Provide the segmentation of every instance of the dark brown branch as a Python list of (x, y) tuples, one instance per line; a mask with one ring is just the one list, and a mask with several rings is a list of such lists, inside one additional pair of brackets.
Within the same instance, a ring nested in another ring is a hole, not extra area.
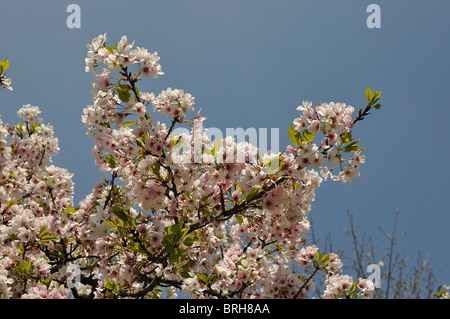
[(369, 103), (364, 110), (363, 112), (361, 107), (357, 116), (353, 121), (353, 125), (359, 121), (363, 120), (365, 117), (366, 116), (370, 114), (371, 105)]
[(180, 116), (176, 116), (178, 117), (173, 118), (171, 125), (164, 139), (165, 140), (169, 137), (175, 125), (179, 120)]
[(129, 83), (129, 87), (133, 92), (138, 102), (142, 102), (140, 98), (137, 90), (135, 84), (137, 81), (131, 77), (131, 71), (129, 74), (127, 66), (126, 67), (121, 69), (123, 70), (119, 73), (124, 76)]
[(111, 182), (111, 187), (109, 191), (103, 207), (103, 209), (106, 209), (107, 205), (108, 206), (112, 196), (112, 190), (113, 192), (115, 178), (117, 177), (117, 173), (115, 172), (113, 172)]
[(317, 266), (316, 267), (313, 272), (303, 284), (294, 296), (293, 299), (296, 299), (303, 290), (320, 268), (321, 267)]

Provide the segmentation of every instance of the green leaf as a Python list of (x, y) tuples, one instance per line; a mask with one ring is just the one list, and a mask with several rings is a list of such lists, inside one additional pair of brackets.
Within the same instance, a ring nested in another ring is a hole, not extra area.
[(269, 168), (269, 173), (274, 173), (280, 170), (281, 170), (284, 165), (284, 162), (281, 154), (270, 160), (264, 166)]
[(114, 291), (116, 284), (113, 282), (108, 280), (107, 282), (106, 280), (105, 287), (105, 288), (111, 291)]
[(51, 241), (57, 239), (57, 236), (46, 233), (41, 236), (40, 237), (40, 241), (42, 242)]
[(42, 226), (39, 231), (39, 237), (40, 237), (47, 231), (48, 227), (46, 226)]
[(210, 285), (215, 283), (219, 278), (217, 274), (215, 273), (214, 273), (208, 276), (208, 284), (210, 284)]
[(359, 282), (358, 278), (357, 281), (356, 279), (349, 290), (349, 292), (352, 292), (356, 290), (358, 282)]
[(160, 177), (160, 165), (159, 161), (157, 161), (152, 165), (151, 170), (153, 174), (154, 174), (158, 177)]
[(314, 256), (314, 259), (317, 261), (319, 261), (320, 257), (320, 254), (317, 250)]
[(210, 275), (208, 275), (204, 273), (198, 273), (197, 275), (198, 279), (202, 281), (204, 284), (209, 285), (213, 284), (219, 279), (218, 275), (214, 273)]
[(67, 212), (74, 213), (78, 211), (80, 208), (81, 207), (69, 207), (64, 210)]
[(303, 136), (302, 141), (304, 141), (308, 143), (310, 143), (315, 138), (316, 134), (314, 134), (308, 131), (309, 130), (304, 130), (303, 132)]
[(174, 263), (178, 263), (183, 256), (182, 255), (182, 250), (178, 247), (173, 247), (173, 252), (169, 254), (169, 261), (171, 264)]
[(105, 46), (105, 47), (107, 50), (109, 54), (114, 54), (113, 48), (111, 47)]
[(182, 228), (181, 231), (181, 236), (182, 234), (181, 238), (184, 238), (188, 233), (190, 228), (188, 227), (184, 227), (186, 228)]
[(15, 234), (11, 234), (7, 236), (8, 239), (13, 240), (19, 240), (19, 237)]
[(136, 143), (139, 147), (144, 148), (145, 148), (143, 141), (142, 143), (142, 138), (138, 138), (137, 140), (136, 138)]
[(235, 215), (237, 220), (237, 221), (239, 225), (243, 225), (242, 224), (244, 220), (243, 221), (243, 216), (241, 214), (237, 214)]
[[(181, 136), (177, 136), (179, 137), (175, 138), (174, 142), (174, 146), (172, 148), (173, 151), (176, 152), (184, 146), (184, 140), (181, 140)], [(211, 154), (214, 155), (215, 155), (215, 154)], [(212, 153), (212, 151), (210, 152)]]
[(110, 166), (110, 167), (114, 169), (116, 166), (116, 162), (113, 156), (111, 154), (109, 155), (105, 158), (105, 160)]
[(118, 226), (117, 225), (115, 222), (109, 219), (105, 220), (105, 221), (111, 228), (115, 230), (115, 228), (116, 230)]
[[(22, 202), (18, 201), (14, 201), (10, 200), (7, 202), (7, 206), (9, 207), (20, 204)], [(9, 176), (10, 177), (13, 175), (10, 173)]]
[(373, 106), (375, 109), (380, 109), (382, 105), (383, 104), (379, 104), (379, 103)]
[(168, 243), (167, 244), (168, 239), (168, 235), (164, 237), (163, 242), (166, 243), (165, 248), (164, 246), (163, 251), (168, 253), (170, 255), (174, 253), (174, 248), (176, 248), (172, 245)]
[(149, 120), (149, 123), (152, 124), (153, 122), (152, 121), (152, 117), (147, 113), (146, 112), (144, 117), (148, 120)]
[(351, 153), (364, 150), (365, 149), (355, 144), (360, 140), (356, 140), (345, 146), (342, 150), (347, 153)]
[(47, 288), (48, 290), (52, 281), (52, 278), (48, 278), (48, 279), (42, 281), (42, 282)]
[(136, 242), (130, 241), (128, 245), (127, 244), (127, 248), (128, 248), (132, 251), (138, 253), (144, 253), (143, 249), (142, 249), (140, 244)]
[(111, 209), (114, 215), (121, 220), (126, 224), (130, 224), (131, 222), (132, 217), (129, 215), (123, 207), (113, 206), (115, 207), (111, 207)]
[(26, 261), (23, 265), (23, 268), (26, 273), (28, 273), (31, 269), (32, 264), (31, 263), (30, 261)]
[(320, 261), (323, 265), (327, 265), (330, 261), (329, 255), (327, 254), (323, 255), (320, 259)]
[(198, 273), (197, 275), (198, 279), (200, 279), (204, 284), (208, 284), (208, 282), (209, 276), (206, 274), (202, 273)]
[(0, 62), (0, 73), (4, 71), (9, 68), (10, 65), (7, 59), (6, 59)]
[(295, 146), (299, 146), (301, 144), (302, 140), (302, 135), (296, 130), (294, 126), (290, 123), (290, 127), (288, 131), (288, 135), (290, 139)]
[(351, 142), (353, 139), (353, 137), (350, 131), (348, 132), (343, 132), (341, 135), (341, 140), (342, 144), (346, 144)]
[(134, 86), (134, 90), (136, 93), (136, 97), (139, 98), (140, 96), (140, 94), (137, 86), (135, 84)]
[(355, 145), (359, 142), (359, 138), (358, 140), (353, 141), (350, 143), (346, 145), (342, 148), (342, 152), (343, 151), (347, 153), (351, 153), (364, 150), (364, 148), (359, 147), (361, 146)]
[(167, 234), (171, 235), (181, 233), (181, 225), (178, 223), (176, 223), (172, 225), (165, 228)]
[(183, 266), (182, 266), (180, 270), (180, 274), (182, 277), (188, 279), (186, 278), (191, 278), (190, 273), (189, 275), (190, 266), (190, 262), (185, 263)]
[(202, 145), (201, 154), (206, 154), (211, 155), (211, 151), (205, 147), (203, 146)]
[(371, 102), (374, 96), (374, 94), (372, 90), (371, 90), (369, 86), (368, 85), (365, 93), (365, 95), (366, 97), (369, 102)]
[(31, 269), (32, 265), (30, 261), (27, 261), (23, 263), (19, 261), (18, 261), (15, 268), (18, 272), (24, 274), (28, 274)]
[(125, 121), (124, 123), (119, 126), (120, 127), (124, 127), (136, 125), (136, 123), (131, 121)]
[(119, 87), (115, 89), (116, 93), (118, 94), (120, 99), (125, 103), (129, 101), (131, 96), (130, 88), (126, 85), (119, 85)]
[(382, 92), (379, 88), (375, 93), (372, 99), (373, 104), (374, 103), (383, 97), (381, 97), (381, 92)]
[(25, 130), (23, 130), (23, 126), (22, 122), (19, 122), (19, 123), (16, 127), (20, 134), (21, 133)]
[(186, 228), (182, 229), (180, 224), (176, 223), (172, 225), (165, 228), (165, 232), (167, 233), (163, 240), (164, 241), (172, 245), (177, 245), (179, 242), (184, 236), (188, 232), (189, 228)]
[(222, 140), (221, 138), (217, 140), (213, 145), (211, 151), (211, 155), (215, 156), (216, 151), (222, 146)]
[(246, 194), (245, 200), (249, 201), (259, 193), (259, 187), (253, 187), (253, 188), (250, 193)]
[(128, 102), (131, 96), (130, 91), (119, 90), (118, 92), (119, 96), (119, 97), (122, 101), (126, 103), (127, 102)]
[(192, 234), (189, 234), (184, 237), (183, 244), (187, 246), (191, 246), (196, 242), (197, 242), (199, 238)]

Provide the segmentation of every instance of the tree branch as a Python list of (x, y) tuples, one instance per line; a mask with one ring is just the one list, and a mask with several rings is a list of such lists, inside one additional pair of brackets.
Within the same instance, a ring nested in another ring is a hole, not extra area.
[(316, 266), (313, 272), (303, 284), (294, 296), (293, 299), (296, 299), (306, 286), (313, 277), (317, 272), (320, 268), (319, 266)]

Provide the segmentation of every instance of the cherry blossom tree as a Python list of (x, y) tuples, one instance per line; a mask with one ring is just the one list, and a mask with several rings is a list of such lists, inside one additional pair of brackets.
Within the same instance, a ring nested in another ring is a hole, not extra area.
[[(287, 130), (292, 143), (283, 153), (267, 152), (262, 154), (256, 146), (227, 137), (213, 142), (208, 136), (200, 113), (194, 114), (195, 97), (181, 89), (168, 88), (157, 95), (137, 87), (144, 77), (157, 78), (163, 74), (158, 54), (130, 43), (124, 35), (117, 44), (107, 44), (107, 35), (98, 35), (87, 47), (86, 70), (94, 79), (91, 92), (93, 100), (83, 111), (82, 120), (95, 143), (93, 150), (95, 164), (108, 176), (95, 184), (91, 193), (76, 206), (73, 201), (72, 173), (52, 165), (52, 158), (59, 150), (52, 126), (43, 124), (38, 106), (25, 105), (17, 112), (22, 121), (15, 125), (0, 123), (0, 298), (145, 298), (176, 297), (178, 290), (193, 298), (307, 298), (319, 273), (323, 274), (325, 286), (322, 298), (371, 298), (374, 287), (372, 281), (362, 278), (355, 279), (341, 271), (343, 265), (337, 254), (319, 252), (317, 246), (308, 244), (307, 235), (310, 228), (308, 217), (317, 188), (326, 180), (348, 183), (359, 176), (359, 168), (365, 161), (362, 148), (352, 134), (352, 127), (380, 106), (381, 91), (366, 90), (367, 105), (356, 113), (352, 106), (334, 102), (314, 104), (305, 100), (297, 109), (300, 113)], [(12, 89), (4, 74), (9, 64), (1, 62), (0, 86)], [(154, 120), (153, 112), (166, 116), (167, 123)], [(176, 127), (187, 127), (186, 133), (175, 134)]]

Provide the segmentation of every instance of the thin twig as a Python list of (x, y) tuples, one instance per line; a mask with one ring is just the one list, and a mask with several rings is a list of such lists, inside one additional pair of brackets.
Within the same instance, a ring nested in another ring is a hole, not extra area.
[(319, 266), (316, 266), (313, 272), (303, 284), (294, 296), (293, 299), (296, 299), (306, 286), (313, 277), (317, 272), (320, 268)]

